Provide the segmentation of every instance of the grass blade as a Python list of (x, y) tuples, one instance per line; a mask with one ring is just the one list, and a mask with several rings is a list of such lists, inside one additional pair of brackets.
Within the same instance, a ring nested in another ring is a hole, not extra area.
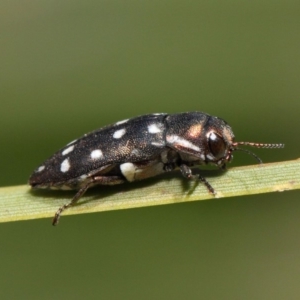
[[(161, 177), (143, 181), (141, 182), (110, 187), (99, 187), (89, 190), (76, 206), (65, 211), (63, 215), (86, 213), (158, 205), (210, 199), (215, 199), (207, 191), (203, 184), (192, 182), (188, 182), (178, 175), (168, 174), (168, 177)], [(200, 174), (204, 175), (217, 192), (217, 198), (237, 196), (291, 190), (300, 188), (300, 160), (289, 161), (231, 168), (226, 172), (210, 171), (205, 171)], [(58, 208), (67, 202), (74, 196), (75, 192), (51, 191), (44, 190), (32, 192), (29, 186), (22, 185), (0, 188), (0, 222), (4, 222), (52, 217)]]

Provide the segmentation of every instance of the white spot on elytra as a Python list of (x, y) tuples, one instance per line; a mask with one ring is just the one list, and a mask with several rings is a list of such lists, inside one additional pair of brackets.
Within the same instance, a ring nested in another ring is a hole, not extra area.
[(134, 181), (134, 178), (136, 170), (134, 164), (132, 163), (124, 163), (120, 165), (120, 169), (125, 178), (130, 182)]
[(152, 134), (158, 133), (161, 132), (161, 127), (160, 129), (158, 124), (152, 124), (148, 126), (148, 132)]
[(45, 166), (43, 165), (39, 167), (36, 172), (40, 172), (44, 170), (45, 168)]
[(70, 162), (68, 157), (67, 159), (66, 159), (61, 163), (61, 167), (60, 168), (61, 172), (65, 173), (66, 172), (70, 169)]
[(114, 124), (117, 125), (118, 125), (126, 123), (129, 119), (124, 119), (126, 120), (119, 121)]
[(63, 150), (62, 155), (65, 155), (73, 151), (74, 149), (74, 145), (72, 145), (67, 148)]
[(102, 151), (99, 149), (95, 150), (93, 150), (90, 155), (92, 159), (98, 159), (102, 157), (103, 155)]
[(85, 174), (84, 174), (80, 176), (80, 179), (83, 180), (87, 178), (88, 176)]
[(113, 138), (118, 139), (122, 137), (126, 132), (126, 129), (122, 128), (124, 129), (120, 129), (114, 132), (113, 137)]
[(171, 135), (166, 137), (167, 142), (171, 144), (176, 144), (185, 148), (188, 148), (196, 151), (200, 151), (200, 148), (189, 141), (176, 135)]
[(67, 144), (67, 146), (72, 144), (76, 142), (78, 140), (76, 139)]

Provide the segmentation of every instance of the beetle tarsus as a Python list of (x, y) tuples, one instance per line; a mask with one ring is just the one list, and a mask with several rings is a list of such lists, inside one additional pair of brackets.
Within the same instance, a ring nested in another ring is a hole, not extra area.
[(206, 179), (199, 174), (192, 174), (192, 169), (187, 166), (188, 165), (183, 164), (181, 165), (180, 166), (180, 170), (182, 174), (185, 178), (190, 179), (188, 180), (200, 181), (206, 186), (208, 190), (211, 194), (216, 195), (216, 193), (214, 189)]
[(65, 204), (59, 208), (55, 214), (55, 215), (52, 221), (52, 225), (55, 226), (58, 224), (60, 216), (63, 211), (77, 203), (78, 201), (83, 195), (89, 187), (90, 187), (91, 183), (89, 183), (80, 189), (79, 190), (73, 198), (69, 203)]

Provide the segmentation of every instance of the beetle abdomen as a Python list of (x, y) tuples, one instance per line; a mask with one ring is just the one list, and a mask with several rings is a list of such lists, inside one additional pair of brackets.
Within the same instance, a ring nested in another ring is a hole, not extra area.
[(147, 115), (127, 120), (121, 121), (109, 126), (94, 131), (72, 142), (57, 152), (36, 169), (29, 179), (29, 184), (35, 187), (54, 185), (86, 176), (105, 166), (119, 164), (127, 162), (137, 162), (150, 160), (160, 155), (165, 146), (165, 126), (164, 121), (166, 114), (156, 114), (152, 115)]

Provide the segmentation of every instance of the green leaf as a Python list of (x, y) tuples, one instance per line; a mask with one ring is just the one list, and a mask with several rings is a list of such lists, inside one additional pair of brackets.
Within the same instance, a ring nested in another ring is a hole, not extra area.
[[(216, 199), (207, 190), (203, 184), (196, 182), (188, 182), (178, 175), (170, 174), (166, 176), (148, 180), (137, 183), (106, 187), (99, 187), (89, 190), (77, 205), (64, 211), (63, 215), (86, 213), (158, 205), (210, 199)], [(273, 192), (281, 192), (300, 188), (300, 160), (282, 162), (231, 168), (227, 172), (211, 171), (205, 171), (201, 172), (217, 192), (216, 198), (219, 198)], [(4, 222), (52, 217), (58, 208), (72, 199), (76, 192), (50, 191), (43, 190), (37, 191), (32, 191), (29, 186), (22, 185), (0, 188), (0, 222)]]

